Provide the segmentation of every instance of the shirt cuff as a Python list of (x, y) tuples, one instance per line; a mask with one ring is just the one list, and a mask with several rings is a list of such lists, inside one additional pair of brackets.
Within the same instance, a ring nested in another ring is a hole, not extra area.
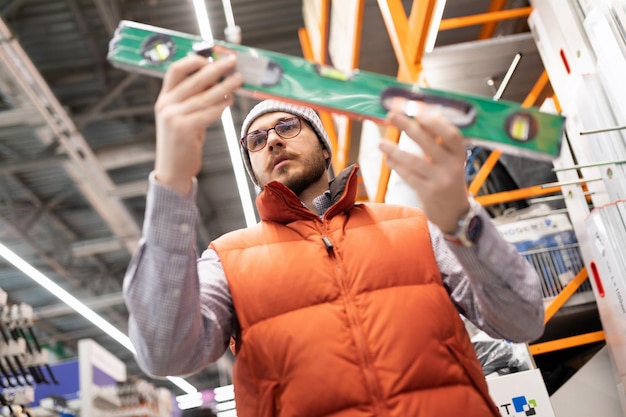
[(197, 179), (193, 178), (191, 191), (184, 196), (157, 181), (153, 171), (149, 177), (149, 187), (147, 197), (143, 233), (146, 244), (158, 247), (170, 253), (188, 253), (189, 249), (195, 246), (195, 229), (198, 216), (198, 212), (195, 202), (197, 191)]

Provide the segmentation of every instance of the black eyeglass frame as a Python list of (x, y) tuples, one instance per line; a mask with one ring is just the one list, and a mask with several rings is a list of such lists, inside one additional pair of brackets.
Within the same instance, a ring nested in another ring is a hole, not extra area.
[[(274, 130), (278, 136), (284, 139), (290, 139), (296, 137), (302, 130), (303, 121), (303, 117), (298, 115), (294, 115), (293, 117), (282, 118), (276, 122), (274, 126), (267, 129), (259, 129), (254, 131), (247, 134), (239, 140), (241, 146), (249, 152), (256, 152), (260, 151), (266, 147), (269, 136), (269, 131)], [(298, 119), (298, 128), (296, 133), (291, 136), (285, 136), (279, 132), (276, 128), (279, 124), (294, 119)], [(262, 132), (265, 134), (264, 145), (257, 149), (251, 150), (247, 145), (247, 138), (250, 134), (257, 132)]]

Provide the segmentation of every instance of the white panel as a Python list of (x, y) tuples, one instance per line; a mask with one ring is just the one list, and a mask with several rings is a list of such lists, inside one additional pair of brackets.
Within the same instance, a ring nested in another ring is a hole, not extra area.
[(369, 197), (373, 200), (377, 192), (382, 164), (382, 154), (378, 148), (378, 144), (384, 136), (382, 127), (371, 121), (365, 120), (362, 124), (358, 161), (361, 171), (365, 188)]
[[(430, 87), (492, 97), (504, 76), (518, 53), (523, 55), (505, 91), (503, 98), (522, 101), (534, 84), (541, 73), (542, 63), (533, 39), (529, 33), (523, 33), (509, 36), (437, 47), (432, 53), (425, 54), (422, 59), (423, 70), (422, 76)], [(488, 79), (493, 79), (495, 84), (492, 88), (488, 83)]]
[[(105, 372), (107, 376), (119, 382), (126, 381), (126, 367), (124, 363), (97, 343), (90, 339), (83, 339), (78, 342), (79, 360), (79, 368), (81, 407), (81, 415), (93, 417), (106, 417), (106, 412), (100, 409), (101, 402), (98, 402), (98, 396), (101, 388), (94, 383), (94, 367), (97, 367), (101, 372)], [(107, 398), (112, 400), (113, 404), (117, 399), (107, 396)]]
[[(611, 107), (606, 98), (603, 87), (599, 82), (597, 75), (588, 75), (581, 77), (573, 90), (573, 101), (567, 122), (567, 129), (573, 149), (579, 164), (591, 164), (597, 162), (617, 162), (626, 160), (626, 151), (621, 135), (617, 132), (608, 132), (580, 135), (581, 132), (586, 132), (615, 126), (615, 121), (611, 113)], [(586, 168), (582, 171), (585, 178), (589, 179), (598, 178), (598, 172), (604, 180), (604, 185), (608, 193), (609, 200), (600, 199), (600, 194), (592, 196), (595, 206), (602, 205), (612, 201), (626, 198), (626, 177), (616, 174), (622, 170), (615, 163), (602, 166), (596, 169), (592, 168)], [(588, 184), (595, 190), (599, 191), (599, 183), (595, 184), (590, 181)]]
[(329, 39), (329, 53), (331, 60), (333, 66), (344, 71), (348, 71), (352, 69), (352, 62), (354, 62), (354, 57), (359, 55), (359, 51), (352, 49), (357, 35), (356, 30), (357, 19), (356, 12), (360, 0), (343, 0), (341, 1), (332, 1), (330, 18)]
[(606, 346), (597, 353), (561, 387), (550, 397), (552, 405), (557, 416), (580, 417), (596, 416), (603, 417), (621, 417), (626, 414), (622, 414), (617, 391), (613, 381), (610, 359)]
[[(394, 171), (392, 171), (390, 178), (389, 184), (385, 199), (385, 202), (395, 204), (418, 207), (421, 205), (419, 198), (413, 189)], [(399, 142), (399, 149), (419, 155), (423, 154), (422, 149), (411, 139), (403, 132), (401, 135)]]
[[(591, 49), (583, 28), (583, 23), (580, 14), (576, 9), (577, 5), (572, 2), (576, 0), (562, 0), (557, 2), (553, 1), (532, 1), (533, 8), (541, 17), (543, 22), (549, 22), (550, 28), (548, 27), (553, 45), (563, 50), (563, 55), (569, 66), (572, 74), (583, 74), (595, 72), (595, 57)], [(560, 39), (554, 37), (554, 31), (558, 30), (562, 35)]]
[(571, 99), (571, 81), (570, 73), (561, 56), (559, 51), (565, 47), (565, 42), (559, 27), (549, 20), (551, 16), (545, 17), (534, 10), (530, 15), (528, 21), (529, 26), (546, 71), (548, 73), (551, 84), (555, 91), (563, 110), (567, 109)]
[(626, 282), (623, 278), (626, 274), (626, 230), (624, 222), (626, 210), (622, 203), (615, 203), (594, 210), (587, 221), (587, 226), (592, 243), (591, 247), (593, 259), (591, 265), (590, 274), (596, 284), (596, 299), (607, 341), (614, 359), (618, 373), (622, 379), (626, 379)]
[(322, 41), (320, 29), (322, 18), (321, 14), (322, 4), (322, 0), (303, 0), (303, 5), (302, 9), (304, 22), (309, 38), (314, 56), (314, 60), (317, 62), (321, 62), (321, 56), (318, 56), (322, 46)]
[(626, 83), (623, 82), (623, 78), (626, 73), (626, 69), (625, 46), (616, 28), (614, 23), (609, 15), (609, 11), (605, 8), (598, 8), (590, 13), (586, 18), (584, 24), (597, 58), (597, 65), (598, 73), (606, 87), (607, 95), (618, 124), (622, 124), (626, 123), (626, 102), (623, 98), (626, 97)]

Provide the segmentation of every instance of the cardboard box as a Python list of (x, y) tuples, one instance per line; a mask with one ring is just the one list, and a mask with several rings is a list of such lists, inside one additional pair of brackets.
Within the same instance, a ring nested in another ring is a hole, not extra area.
[(555, 417), (554, 413), (546, 387), (540, 372), (538, 369), (531, 370), (500, 376), (488, 377), (487, 379), (490, 395), (499, 409), (502, 416), (519, 417), (526, 417), (530, 416), (539, 417)]

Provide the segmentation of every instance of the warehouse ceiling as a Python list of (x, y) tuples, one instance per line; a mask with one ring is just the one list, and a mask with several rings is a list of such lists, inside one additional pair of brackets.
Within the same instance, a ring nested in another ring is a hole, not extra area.
[[(153, 166), (155, 136), (153, 106), (161, 85), (158, 79), (132, 74), (111, 67), (106, 60), (108, 43), (119, 20), (126, 19), (195, 34), (199, 33), (191, 0), (0, 0), (0, 14), (4, 29), (0, 43), (18, 45), (9, 57), (17, 68), (0, 61), (0, 241), (125, 333), (128, 315), (121, 296), (122, 278), (139, 238), (144, 213), (148, 174)], [(543, 71), (524, 19), (504, 21), (496, 26), (491, 41), (477, 41), (482, 25), (441, 32), (434, 52), (424, 58), (424, 71), (432, 86), (492, 95), (517, 52), (523, 52), (523, 58), (502, 98), (521, 101)], [(78, 339), (92, 338), (127, 364), (129, 373), (143, 377), (130, 352), (8, 263), (0, 260), (0, 288), (7, 292), (9, 304), (26, 303), (34, 307), (36, 333), (60, 358), (75, 356)], [(197, 231), (199, 248), (206, 247), (210, 240), (224, 233), (246, 226), (221, 123), (209, 128), (199, 183), (198, 204), (202, 218)], [(243, 44), (302, 57), (297, 31), (303, 26), (302, 3), (291, 0), (232, 0), (235, 22), (242, 28)], [(365, 70), (395, 75), (398, 67), (376, 0), (366, 0), (359, 66)], [(444, 18), (472, 15), (488, 11), (491, 1), (448, 0)], [(215, 365), (188, 379), (201, 390), (229, 382), (228, 368)], [(206, 0), (215, 38), (221, 38), (226, 24), (221, 0)], [(240, 97), (232, 109), (236, 127), (254, 102)], [(505, 8), (527, 6), (526, 2), (507, 2)], [(180, 394), (178, 389), (164, 381), (153, 381)], [(411, 1), (405, 1), (405, 10), (410, 10)]]

